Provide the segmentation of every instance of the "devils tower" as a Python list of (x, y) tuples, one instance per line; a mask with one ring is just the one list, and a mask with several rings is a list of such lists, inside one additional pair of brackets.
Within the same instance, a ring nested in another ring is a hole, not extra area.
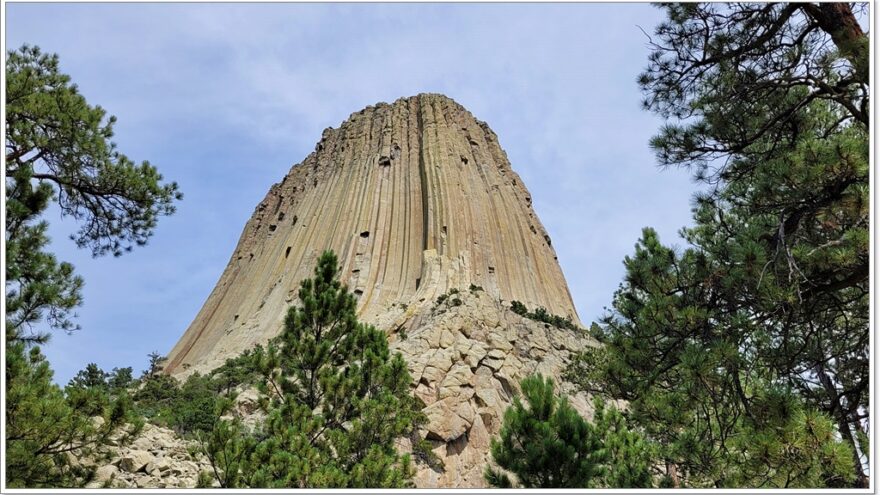
[[(416, 481), (419, 487), (483, 487), (482, 472), (488, 458), (489, 439), (498, 433), (504, 412), (523, 377), (538, 371), (560, 382), (563, 367), (586, 340), (572, 331), (527, 319), (509, 310), (512, 300), (580, 322), (549, 237), (531, 206), (531, 196), (509, 162), (494, 132), (459, 104), (442, 95), (424, 94), (372, 106), (351, 115), (338, 129), (326, 128), (314, 151), (271, 188), (245, 226), (231, 260), (199, 313), (170, 353), (164, 370), (181, 378), (195, 371), (206, 372), (256, 344), (263, 344), (279, 332), (288, 306), (295, 304), (300, 280), (310, 276), (320, 252), (330, 248), (338, 254), (344, 281), (357, 296), (359, 318), (387, 332), (391, 346), (405, 356), (412, 374), (414, 393), (424, 401), (429, 422), (421, 436), (430, 441), (445, 466), (440, 469), (420, 465)], [(586, 398), (574, 396), (574, 405), (587, 413)], [(442, 294), (456, 294), (439, 303)]]

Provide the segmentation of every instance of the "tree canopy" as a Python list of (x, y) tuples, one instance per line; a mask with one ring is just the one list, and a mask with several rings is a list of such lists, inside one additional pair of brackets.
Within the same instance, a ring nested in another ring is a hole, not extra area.
[(30, 488), (83, 486), (95, 473), (76, 459), (92, 455), (113, 436), (115, 443), (136, 432), (141, 422), (134, 415), (126, 390), (131, 384), (131, 368), (118, 369), (109, 375), (92, 363), (75, 377), (65, 390), (52, 383), (52, 370), (37, 344), (47, 341), (49, 335), (35, 328), (40, 324), (67, 331), (76, 330), (73, 311), (82, 301), (83, 282), (70, 263), (60, 262), (46, 248), (48, 223), (41, 217), (54, 202), (63, 214), (79, 221), (80, 231), (71, 237), (79, 247), (90, 249), (95, 256), (111, 253), (118, 256), (135, 245), (143, 245), (152, 234), (159, 216), (174, 213), (173, 202), (182, 198), (175, 183), (163, 184), (161, 175), (147, 161), (137, 165), (118, 151), (112, 141), (114, 117), (107, 118), (103, 108), (89, 105), (68, 76), (60, 72), (57, 55), (44, 54), (36, 47), (25, 46), (6, 55), (6, 133), (5, 137), (6, 207), (6, 348), (5, 442), (7, 486)]
[(24, 46), (7, 54), (6, 133), (6, 173), (16, 181), (27, 180), (51, 185), (62, 213), (80, 221), (80, 231), (73, 237), (78, 246), (90, 248), (94, 255), (112, 254), (118, 255), (136, 245), (144, 245), (153, 232), (159, 217), (175, 212), (174, 201), (182, 198), (176, 183), (162, 183), (162, 175), (146, 161), (136, 164), (118, 150), (111, 140), (116, 119), (99, 106), (89, 105), (69, 76), (59, 72), (59, 58), (53, 54), (43, 54), (38, 47)]
[[(257, 347), (252, 357), (264, 376), (260, 387), (268, 417), (257, 432), (249, 432), (238, 419), (218, 419), (213, 429), (200, 437), (202, 449), (215, 466), (212, 475), (223, 487), (402, 487), (408, 485), (413, 474), (410, 457), (397, 452), (396, 440), (408, 435), (425, 420), (418, 402), (410, 392), (411, 379), (400, 353), (391, 355), (384, 332), (357, 321), (355, 297), (338, 281), (339, 269), (336, 255), (328, 251), (319, 258), (313, 277), (302, 282), (299, 292), (300, 306), (291, 307), (281, 333), (265, 351)], [(216, 414), (223, 414), (232, 402), (218, 403)]]
[(26, 350), (24, 342), (14, 342), (6, 346), (6, 392), (5, 396), (6, 418), (5, 432), (6, 458), (6, 483), (9, 488), (24, 488), (81, 487), (94, 478), (95, 467), (80, 463), (76, 459), (94, 454), (96, 448), (105, 443), (113, 436), (122, 441), (138, 432), (142, 422), (134, 416), (127, 392), (118, 389), (111, 395), (102, 379), (106, 375), (97, 368), (86, 370), (79, 376), (87, 381), (77, 380), (65, 391), (52, 382), (52, 372), (47, 361), (36, 346)]
[(42, 339), (45, 335), (29, 336), (22, 332), (42, 320), (52, 328), (71, 330), (78, 328), (70, 318), (73, 309), (81, 303), (82, 280), (68, 263), (59, 263), (52, 254), (45, 252), (47, 223), (40, 218), (53, 201), (63, 215), (78, 220), (80, 230), (71, 236), (77, 246), (91, 250), (94, 256), (109, 254), (118, 256), (136, 246), (144, 245), (153, 233), (159, 217), (175, 212), (174, 202), (183, 198), (176, 183), (164, 183), (162, 175), (148, 162), (135, 163), (119, 151), (111, 140), (116, 119), (99, 106), (90, 106), (69, 76), (60, 72), (58, 55), (42, 53), (39, 48), (26, 45), (17, 50), (8, 52), (6, 62), (6, 133), (5, 137), (7, 281), (7, 333), (9, 337)]
[(571, 405), (566, 398), (555, 395), (553, 380), (539, 375), (532, 375), (522, 380), (520, 385), (525, 404), (519, 397), (515, 397), (512, 405), (505, 411), (503, 423), (499, 437), (491, 442), (492, 459), (500, 469), (488, 465), (483, 476), (492, 487), (505, 488), (517, 486), (527, 488), (640, 488), (653, 486), (654, 447), (639, 433), (630, 429), (620, 411), (609, 407), (600, 399), (595, 400), (593, 421), (586, 421)]
[[(647, 107), (667, 120), (651, 143), (661, 165), (686, 167), (704, 187), (694, 200), (694, 225), (681, 232), (688, 245), (682, 251), (663, 246), (654, 231), (646, 228), (634, 255), (625, 259), (626, 277), (613, 302), (613, 310), (594, 331), (606, 346), (581, 357), (570, 374), (591, 390), (630, 400), (634, 418), (666, 447), (667, 467), (678, 483), (700, 486), (867, 486), (865, 449), (860, 438), (867, 438), (869, 359), (868, 264), (869, 200), (867, 39), (850, 4), (664, 4), (668, 19), (656, 29), (648, 68), (639, 79)], [(842, 468), (841, 453), (848, 452), (849, 460)]]

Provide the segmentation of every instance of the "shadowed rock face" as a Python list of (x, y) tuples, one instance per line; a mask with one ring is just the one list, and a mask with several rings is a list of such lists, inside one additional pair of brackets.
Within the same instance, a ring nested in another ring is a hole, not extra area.
[[(584, 341), (569, 332), (521, 318), (506, 309), (513, 299), (579, 321), (549, 237), (531, 207), (531, 196), (509, 163), (495, 133), (456, 102), (441, 95), (423, 94), (386, 104), (381, 103), (351, 115), (338, 129), (326, 129), (314, 152), (272, 187), (245, 227), (232, 258), (199, 314), (170, 353), (164, 370), (180, 378), (196, 371), (206, 372), (256, 344), (262, 344), (279, 332), (288, 307), (296, 300), (300, 280), (310, 276), (319, 254), (329, 248), (339, 255), (343, 280), (357, 294), (359, 318), (387, 331), (393, 346), (408, 358), (417, 394), (425, 400), (431, 423), (424, 433), (450, 468), (442, 473), (421, 469), (417, 482), (421, 486), (479, 486), (490, 435), (497, 433), (501, 415), (521, 377), (536, 370), (558, 376), (568, 357)], [(452, 289), (460, 289), (463, 306), (437, 307), (436, 298)], [(471, 283), (484, 290), (470, 293)]]

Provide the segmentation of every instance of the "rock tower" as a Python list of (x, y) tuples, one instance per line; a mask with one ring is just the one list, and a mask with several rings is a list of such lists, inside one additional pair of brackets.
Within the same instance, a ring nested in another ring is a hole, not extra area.
[[(416, 484), (421, 487), (483, 487), (482, 471), (487, 461), (489, 440), (499, 430), (503, 413), (523, 376), (537, 371), (558, 379), (570, 355), (586, 343), (583, 335), (520, 317), (508, 308), (513, 300), (579, 321), (550, 239), (531, 207), (531, 196), (511, 166), (493, 131), (453, 100), (438, 94), (424, 94), (372, 106), (351, 115), (338, 129), (326, 128), (315, 150), (273, 187), (248, 221), (228, 265), (198, 315), (169, 354), (165, 370), (176, 377), (210, 370), (237, 354), (278, 334), (288, 307), (295, 303), (300, 280), (310, 276), (320, 252), (330, 248), (338, 254), (344, 281), (357, 296), (359, 317), (387, 332), (392, 346), (406, 357), (414, 380), (414, 392), (425, 401), (429, 423), (423, 432), (445, 464), (442, 470), (420, 464)], [(588, 413), (586, 397), (575, 396), (575, 406)], [(458, 290), (456, 297), (438, 305), (437, 297)]]

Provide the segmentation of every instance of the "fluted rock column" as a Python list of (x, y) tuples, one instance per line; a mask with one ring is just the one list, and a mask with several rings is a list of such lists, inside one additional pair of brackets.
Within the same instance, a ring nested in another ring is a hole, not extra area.
[[(343, 280), (357, 294), (359, 318), (388, 332), (392, 348), (404, 355), (413, 378), (413, 393), (424, 401), (428, 423), (421, 433), (444, 463), (443, 471), (417, 463), (417, 487), (484, 487), (482, 472), (488, 460), (490, 438), (499, 432), (503, 415), (524, 376), (538, 372), (559, 380), (572, 354), (589, 344), (585, 335), (526, 319), (508, 309), (513, 300), (579, 321), (549, 237), (531, 207), (531, 197), (518, 175), (512, 170), (494, 132), (454, 101), (441, 95), (424, 94), (366, 108), (350, 116), (338, 129), (326, 129), (314, 152), (272, 187), (247, 223), (226, 269), (198, 315), (172, 350), (164, 371), (182, 378), (195, 371), (207, 372), (247, 349), (278, 334), (288, 307), (295, 302), (300, 281), (310, 276), (321, 251), (332, 248), (339, 256)], [(589, 400), (562, 383), (576, 408), (589, 415)], [(458, 305), (437, 304), (437, 297), (458, 288)]]
[(494, 132), (451, 99), (436, 94), (425, 94), (373, 106), (355, 113), (337, 129), (327, 128), (313, 152), (270, 189), (245, 227), (234, 254), (204, 306), (171, 353), (165, 370), (176, 374), (188, 369), (206, 370), (277, 333), (286, 309), (296, 296), (299, 282), (310, 275), (319, 253), (332, 248), (339, 255), (345, 281), (359, 296), (359, 317), (384, 328), (398, 320), (403, 306), (413, 315), (451, 288), (467, 289), (471, 284), (481, 286), (493, 297), (503, 301), (519, 300), (530, 307), (543, 306), (553, 313), (578, 319), (549, 237), (531, 207), (531, 197), (518, 175), (512, 170)]

